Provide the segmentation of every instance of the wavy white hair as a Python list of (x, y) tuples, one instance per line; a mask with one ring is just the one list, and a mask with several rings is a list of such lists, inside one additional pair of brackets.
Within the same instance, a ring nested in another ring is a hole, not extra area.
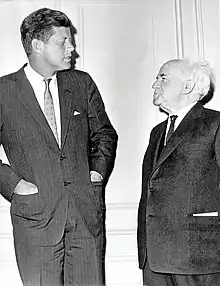
[(195, 84), (194, 91), (200, 94), (201, 96), (201, 98), (200, 99), (206, 95), (209, 92), (211, 81), (214, 85), (214, 75), (213, 71), (210, 66), (209, 62), (202, 60), (204, 61), (190, 61), (189, 64), (189, 71), (190, 77), (194, 82)]
[(174, 59), (168, 62), (174, 62), (179, 65), (179, 67), (185, 80), (191, 80), (193, 81), (195, 85), (193, 91), (194, 92), (200, 94), (200, 99), (205, 96), (209, 92), (210, 86), (211, 83), (215, 84), (214, 74), (212, 69), (208, 61), (202, 60), (195, 61), (185, 58), (181, 59)]

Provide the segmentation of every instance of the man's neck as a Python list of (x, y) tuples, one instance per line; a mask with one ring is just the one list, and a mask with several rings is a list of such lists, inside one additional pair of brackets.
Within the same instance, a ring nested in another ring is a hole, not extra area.
[(182, 110), (187, 109), (194, 105), (198, 100), (193, 100), (195, 101), (186, 102), (185, 104), (181, 104), (181, 105), (176, 107), (176, 105), (173, 109), (173, 107), (171, 108), (167, 111), (169, 114), (170, 115), (176, 114)]
[(55, 73), (56, 72), (52, 72), (50, 69), (50, 71), (47, 69), (42, 67), (42, 65), (36, 61), (34, 61), (30, 59), (29, 58), (29, 63), (32, 69), (43, 77), (46, 78), (52, 77)]

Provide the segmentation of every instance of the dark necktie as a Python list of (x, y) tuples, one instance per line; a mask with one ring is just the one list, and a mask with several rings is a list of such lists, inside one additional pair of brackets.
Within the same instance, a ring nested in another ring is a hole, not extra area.
[(52, 95), (50, 91), (49, 84), (51, 80), (49, 77), (49, 79), (45, 78), (44, 80), (45, 84), (44, 101), (44, 113), (47, 120), (50, 126), (57, 141), (58, 143), (58, 136), (57, 127), (56, 123), (55, 112)]
[(170, 124), (168, 132), (166, 138), (166, 145), (171, 136), (174, 131), (175, 123), (176, 120), (178, 116), (176, 115), (171, 115), (170, 118)]

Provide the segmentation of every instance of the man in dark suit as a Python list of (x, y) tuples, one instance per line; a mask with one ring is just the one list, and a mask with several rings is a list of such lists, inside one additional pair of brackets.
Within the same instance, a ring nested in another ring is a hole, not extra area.
[(77, 70), (71, 69), (71, 54), (74, 49), (72, 42), (70, 29), (71, 23), (69, 19), (63, 12), (43, 8), (32, 13), (24, 19), (21, 25), (21, 37), (23, 45), (28, 57), (29, 63), (13, 74), (7, 75), (0, 79), (0, 138), (11, 166), (0, 163), (0, 190), (2, 195), (11, 202), (11, 214), (17, 263), (24, 286), (99, 285), (104, 285), (104, 275), (103, 266), (104, 262), (103, 249), (105, 243), (104, 224), (105, 214), (104, 189), (113, 167), (116, 153), (117, 135), (107, 116), (100, 94), (94, 82), (87, 73)]
[(201, 101), (208, 93), (210, 87), (212, 75), (208, 63), (204, 62), (194, 62), (183, 59), (175, 59), (164, 64), (161, 68), (153, 86), (154, 92), (153, 103), (168, 114), (168, 119), (154, 127), (151, 133), (148, 147), (143, 161), (142, 190), (138, 216), (138, 239), (139, 265), (143, 270), (144, 285), (151, 286), (166, 286), (170, 285), (187, 286), (197, 285), (204, 286), (215, 286), (220, 285), (220, 222), (219, 218), (220, 208), (220, 112), (204, 108)]

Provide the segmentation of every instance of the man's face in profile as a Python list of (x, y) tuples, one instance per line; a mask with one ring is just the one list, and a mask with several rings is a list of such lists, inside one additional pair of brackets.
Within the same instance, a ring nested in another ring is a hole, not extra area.
[(46, 69), (50, 71), (52, 75), (53, 74), (58, 71), (61, 70), (69, 69), (71, 66), (71, 54), (74, 50), (74, 47), (72, 43), (72, 39), (70, 31), (70, 28), (66, 27), (54, 27), (53, 29), (55, 33), (51, 36), (47, 42), (43, 43), (43, 46), (41, 54), (42, 55), (44, 64)]
[(183, 91), (185, 85), (185, 81), (179, 66), (177, 63), (173, 62), (168, 62), (161, 67), (154, 83), (152, 87), (154, 90), (153, 101), (154, 105), (158, 106), (164, 110), (166, 111), (170, 111), (181, 103), (184, 95)]

